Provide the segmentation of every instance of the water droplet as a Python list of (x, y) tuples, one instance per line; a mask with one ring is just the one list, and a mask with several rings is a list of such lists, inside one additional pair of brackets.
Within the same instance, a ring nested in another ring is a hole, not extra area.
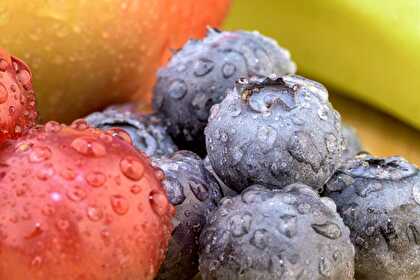
[(187, 91), (187, 86), (184, 81), (180, 80), (174, 80), (169, 87), (168, 92), (171, 97), (175, 99), (180, 99), (186, 95)]
[(50, 216), (54, 215), (55, 211), (55, 209), (52, 205), (48, 204), (44, 206), (41, 211), (42, 211), (42, 213), (46, 216)]
[(54, 121), (50, 121), (45, 124), (45, 131), (48, 132), (55, 133), (59, 132), (62, 128), (62, 127), (58, 122)]
[(32, 263), (31, 261), (32, 266), (40, 266), (42, 264), (42, 260), (43, 261), (41, 256), (36, 256), (32, 261)]
[(189, 182), (189, 186), (194, 195), (197, 199), (201, 201), (205, 201), (209, 197), (209, 193), (207, 188), (202, 182), (194, 181), (196, 180), (192, 180)]
[(356, 184), (355, 188), (358, 195), (362, 197), (366, 197), (371, 193), (379, 191), (383, 189), (383, 185), (382, 184), (377, 182), (372, 182), (374, 183), (364, 184)]
[(221, 132), (221, 141), (225, 143), (227, 142), (229, 138), (228, 137), (227, 133), (223, 132), (222, 134)]
[(127, 213), (129, 209), (129, 204), (127, 199), (121, 195), (113, 195), (110, 200), (112, 208), (116, 214), (121, 215), (123, 215)]
[(62, 231), (66, 231), (70, 226), (70, 222), (67, 220), (63, 219), (59, 219), (56, 224), (57, 228)]
[(53, 164), (47, 164), (38, 170), (36, 175), (39, 180), (45, 181), (52, 177), (54, 175), (55, 171), (52, 165)]
[(94, 206), (88, 206), (87, 209), (87, 215), (90, 220), (95, 222), (101, 220), (103, 217), (103, 212), (101, 210)]
[(78, 119), (74, 121), (73, 121), (71, 125), (72, 128), (77, 130), (82, 131), (88, 129), (89, 127), (88, 123), (83, 119)]
[(165, 179), (165, 175), (163, 171), (160, 169), (156, 169), (154, 173), (156, 178), (160, 181), (163, 181), (161, 180)]
[(236, 214), (238, 215), (236, 215), (232, 216), (229, 221), (229, 227), (231, 231), (233, 236), (238, 237), (243, 236), (243, 235), (248, 233), (251, 225), (252, 219), (252, 215), (248, 213), (247, 213), (243, 215)]
[(8, 92), (6, 88), (5, 88), (3, 84), (0, 84), (0, 104), (5, 103), (7, 101), (8, 97)]
[(416, 203), (420, 205), (420, 183), (418, 183), (414, 185), (412, 189), (412, 194), (414, 199)]
[[(12, 84), (10, 85), (10, 89), (13, 93), (17, 92), (18, 88), (16, 84)], [(9, 110), (10, 112), (10, 107)], [(13, 108), (14, 110), (14, 107)]]
[(237, 103), (233, 103), (229, 105), (228, 109), (229, 111), (231, 116), (234, 117), (238, 117), (241, 113), (241, 105)]
[(106, 149), (104, 145), (98, 142), (93, 139), (85, 137), (79, 137), (75, 139), (74, 139), (72, 143), (71, 142), (71, 147), (79, 153), (86, 156), (91, 156), (100, 157), (106, 155)]
[(222, 73), (224, 78), (227, 79), (234, 75), (236, 71), (236, 66), (233, 64), (229, 62), (226, 62), (222, 67)]
[(322, 157), (317, 148), (312, 138), (308, 133), (302, 131), (298, 131), (290, 137), (287, 148), (289, 152), (295, 160), (309, 164), (316, 173), (319, 171), (321, 165)]
[(26, 235), (25, 234), (25, 239), (31, 239), (39, 236), (43, 233), (43, 229), (41, 228), (41, 224), (39, 223), (35, 223), (35, 224), (31, 231)]
[(291, 238), (296, 235), (297, 231), (297, 217), (293, 215), (284, 215), (280, 217), (281, 221), (278, 227), (278, 230), (283, 234), (289, 238)]
[(409, 240), (413, 243), (417, 245), (420, 245), (420, 235), (419, 231), (418, 231), (416, 226), (412, 224), (409, 224), (406, 231), (407, 231), (407, 236)]
[(117, 137), (122, 140), (130, 144), (132, 144), (132, 140), (130, 136), (125, 130), (121, 128), (115, 127), (116, 128), (111, 128), (106, 131), (111, 134), (113, 137)]
[(136, 194), (140, 193), (142, 189), (140, 185), (136, 184), (135, 184), (133, 185), (132, 185), (130, 189), (131, 193)]
[(144, 173), (144, 167), (140, 160), (134, 157), (129, 156), (124, 158), (120, 161), (120, 168), (123, 174), (130, 179), (137, 181), (141, 179), (143, 177)]
[(44, 146), (36, 146), (38, 147), (34, 147), (32, 151), (29, 155), (29, 161), (33, 163), (38, 163), (47, 160), (51, 157), (51, 151), (48, 147)]
[(81, 201), (86, 197), (86, 193), (81, 187), (77, 186), (73, 187), (71, 187), (67, 190), (66, 194), (69, 199), (75, 202), (77, 202)]
[(341, 232), (340, 227), (334, 223), (330, 222), (327, 222), (323, 224), (312, 224), (311, 226), (315, 232), (327, 238), (332, 239), (336, 239), (340, 238), (342, 233)]
[(211, 72), (213, 70), (214, 66), (214, 62), (210, 60), (205, 58), (201, 58), (194, 63), (194, 68), (193, 72), (195, 76), (200, 77), (204, 76)]
[(334, 213), (337, 212), (337, 208), (335, 202), (331, 198), (327, 197), (321, 197), (321, 200), (324, 204), (325, 205)]
[(261, 126), (258, 130), (257, 134), (257, 138), (261, 143), (260, 142), (261, 146), (262, 147), (266, 150), (271, 150), (275, 142), (277, 137), (277, 133), (275, 129), (273, 127), (269, 126)]
[(238, 164), (241, 160), (244, 154), (242, 150), (239, 146), (234, 146), (232, 149), (232, 164), (234, 165)]
[(331, 273), (332, 269), (332, 267), (331, 263), (327, 258), (321, 257), (321, 259), (319, 263), (319, 270), (320, 274), (326, 277), (329, 277)]
[(341, 263), (342, 259), (342, 253), (338, 250), (336, 250), (333, 254), (333, 258), (336, 263)]
[(152, 191), (149, 196), (149, 202), (154, 212), (159, 216), (161, 216), (167, 213), (168, 211), (169, 203), (164, 193), (159, 191)]
[(86, 177), (86, 180), (89, 185), (93, 187), (99, 187), (103, 186), (106, 181), (106, 175), (101, 172), (97, 171), (95, 172), (89, 172)]
[(8, 65), (9, 67), (9, 63), (4, 59), (0, 59), (0, 71), (4, 72), (5, 70), (6, 72)]
[(24, 69), (20, 69), (20, 70), (17, 74), (17, 79), (21, 84), (24, 88), (24, 89), (29, 90), (32, 86), (32, 78), (30, 72)]
[(258, 248), (263, 250), (264, 249), (267, 247), (267, 231), (264, 229), (258, 229), (260, 230), (256, 230), (250, 242), (251, 242), (251, 244)]
[(337, 138), (332, 134), (328, 134), (325, 138), (326, 147), (328, 151), (328, 152), (332, 153), (336, 153), (338, 149), (337, 140)]
[(322, 106), (318, 111), (318, 115), (320, 119), (325, 121), (328, 120), (328, 107), (324, 106)]
[(70, 168), (66, 168), (64, 169), (60, 172), (60, 175), (66, 180), (70, 181), (74, 180), (76, 176), (76, 172), (72, 169)]
[(28, 143), (24, 142), (23, 143), (19, 143), (16, 147), (16, 151), (23, 152), (25, 152), (32, 148), (33, 144), (32, 143)]

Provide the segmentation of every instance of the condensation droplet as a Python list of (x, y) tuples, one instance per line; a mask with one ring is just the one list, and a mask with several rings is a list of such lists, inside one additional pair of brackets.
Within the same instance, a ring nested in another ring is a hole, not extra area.
[(6, 88), (5, 88), (3, 84), (0, 84), (0, 104), (5, 103), (7, 101), (8, 97), (8, 92)]
[(103, 186), (106, 181), (106, 175), (101, 172), (97, 171), (93, 172), (89, 172), (86, 176), (86, 180), (89, 185), (93, 187), (99, 187)]
[(32, 151), (29, 155), (29, 161), (33, 163), (37, 163), (42, 162), (48, 160), (51, 156), (51, 150), (47, 147), (40, 146), (42, 147), (37, 146), (39, 147), (34, 147)]
[(140, 160), (134, 157), (129, 156), (124, 158), (120, 161), (120, 168), (123, 174), (127, 177), (132, 180), (138, 181), (139, 180), (143, 177), (144, 173), (144, 167)]
[(311, 226), (315, 232), (327, 238), (332, 239), (336, 239), (340, 238), (342, 234), (339, 226), (334, 223), (330, 222), (327, 222), (323, 224), (312, 224)]
[(180, 80), (174, 80), (169, 87), (168, 91), (169, 95), (170, 96), (175, 99), (180, 99), (186, 95), (187, 91), (187, 87), (184, 81)]
[(88, 206), (87, 209), (87, 215), (90, 220), (95, 222), (101, 220), (103, 218), (103, 214), (102, 210), (101, 210), (94, 206)]
[(151, 207), (156, 214), (160, 216), (166, 214), (168, 211), (169, 203), (164, 193), (157, 191), (152, 191), (149, 196), (149, 202), (151, 206)]
[(73, 187), (71, 187), (67, 190), (66, 194), (68, 198), (72, 201), (77, 202), (81, 201), (86, 197), (86, 193), (81, 187), (77, 186)]
[(414, 199), (416, 203), (420, 205), (420, 183), (418, 183), (414, 185), (412, 189), (412, 194)]
[(123, 215), (127, 213), (129, 209), (129, 204), (127, 199), (121, 195), (113, 195), (110, 200), (111, 204), (111, 206), (114, 212), (119, 215)]
[(71, 142), (71, 147), (79, 153), (86, 156), (91, 156), (98, 157), (105, 156), (106, 154), (106, 149), (104, 145), (92, 139), (84, 137), (79, 137), (75, 139)]

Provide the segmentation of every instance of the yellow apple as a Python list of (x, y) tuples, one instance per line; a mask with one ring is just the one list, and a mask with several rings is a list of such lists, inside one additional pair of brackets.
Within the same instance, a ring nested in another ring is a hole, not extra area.
[(0, 0), (0, 46), (26, 61), (32, 69), (38, 107), (42, 121), (53, 119), (67, 122), (110, 104), (135, 99), (140, 99), (148, 95), (153, 84), (155, 73), (160, 64), (168, 58), (168, 49), (178, 48), (188, 37), (203, 36), (207, 25), (218, 25), (223, 18), (229, 5), (229, 0), (29, 0)]

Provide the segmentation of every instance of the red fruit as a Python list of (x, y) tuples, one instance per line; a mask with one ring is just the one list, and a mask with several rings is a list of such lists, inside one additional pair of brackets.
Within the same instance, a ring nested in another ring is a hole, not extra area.
[(32, 75), (28, 66), (22, 61), (14, 56), (10, 56), (7, 52), (0, 48), (0, 143), (7, 139), (20, 137), (22, 135), (27, 132), (28, 129), (34, 125), (37, 115), (35, 107), (35, 99), (34, 92), (32, 88)]
[(47, 123), (44, 127), (36, 127), (19, 140), (7, 141), (0, 148), (0, 279), (27, 280), (39, 280), (58, 279), (62, 280), (141, 279), (153, 279), (158, 271), (165, 254), (172, 229), (171, 220), (174, 214), (174, 209), (169, 203), (161, 183), (161, 172), (154, 169), (146, 156), (140, 153), (121, 137), (90, 128), (82, 121), (76, 121), (71, 127), (52, 122)]

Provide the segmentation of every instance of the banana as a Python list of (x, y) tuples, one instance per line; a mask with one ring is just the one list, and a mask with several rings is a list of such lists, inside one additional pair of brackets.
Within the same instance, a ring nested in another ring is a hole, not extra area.
[(226, 29), (255, 29), (278, 40), (280, 44), (290, 49), (300, 73), (323, 82), (331, 89), (338, 90), (389, 113), (420, 129), (420, 0), (403, 1), (385, 0), (267, 0), (263, 1), (249, 0), (238, 0), (233, 2), (232, 11), (225, 24)]

